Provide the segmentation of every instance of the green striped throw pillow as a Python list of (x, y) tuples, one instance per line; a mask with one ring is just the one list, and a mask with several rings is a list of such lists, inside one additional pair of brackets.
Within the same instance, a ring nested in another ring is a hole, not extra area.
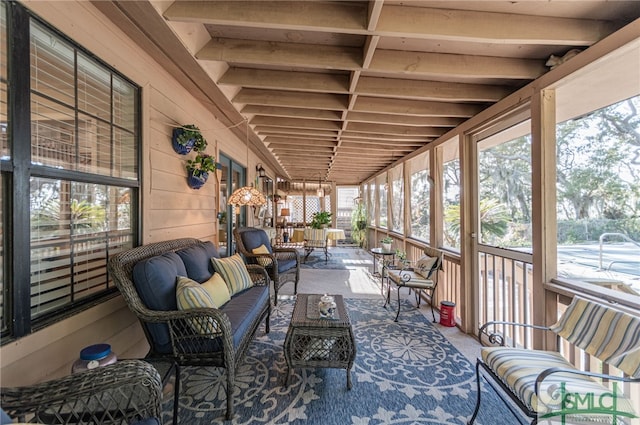
[(239, 254), (235, 254), (231, 256), (223, 258), (217, 258), (213, 257), (211, 260), (215, 269), (222, 277), (229, 289), (231, 296), (253, 286), (253, 283), (244, 262)]
[[(177, 276), (176, 281), (176, 301), (179, 310), (187, 310), (197, 308), (216, 308), (213, 299), (202, 285), (186, 277), (181, 276)], [(206, 325), (197, 319), (192, 319), (190, 323), (195, 332), (202, 334), (208, 333)]]

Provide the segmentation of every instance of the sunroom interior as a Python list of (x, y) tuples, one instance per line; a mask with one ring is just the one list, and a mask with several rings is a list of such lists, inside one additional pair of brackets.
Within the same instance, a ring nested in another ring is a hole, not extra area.
[[(412, 2), (375, 0), (345, 2), (243, 2), (135, 1), (1, 2), (0, 41), (2, 136), (1, 328), (0, 375), (3, 387), (30, 384), (65, 375), (87, 340), (105, 340), (126, 357), (144, 357), (147, 347), (140, 326), (111, 283), (106, 268), (109, 255), (139, 245), (186, 236), (213, 241), (224, 253), (233, 254), (232, 228), (258, 225), (278, 238), (277, 221), (307, 224), (315, 211), (326, 210), (338, 216), (338, 191), (353, 188), (367, 215), (365, 248), (374, 248), (384, 236), (414, 261), (427, 245), (444, 251), (444, 264), (435, 299), (456, 302), (456, 327), (472, 336), (487, 319), (551, 325), (575, 295), (609, 301), (635, 316), (640, 312), (640, 11), (634, 1), (608, 2)], [(193, 190), (186, 183), (185, 159), (172, 149), (172, 131), (190, 123), (199, 127), (218, 166), (201, 189)], [(269, 196), (266, 208), (259, 210), (226, 204), (233, 190), (251, 184)], [(504, 331), (525, 347), (555, 349), (555, 342), (533, 332)], [(571, 351), (567, 354), (582, 368), (595, 368), (588, 356)], [(489, 27), (503, 20), (507, 31), (502, 36)], [(552, 54), (560, 58), (573, 51), (556, 65), (545, 65)]]

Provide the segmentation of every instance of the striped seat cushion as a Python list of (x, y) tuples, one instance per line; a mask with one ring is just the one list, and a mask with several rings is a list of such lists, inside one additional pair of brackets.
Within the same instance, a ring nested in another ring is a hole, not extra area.
[[(556, 367), (573, 370), (577, 370), (557, 352), (511, 348), (512, 347), (488, 347), (482, 349), (481, 358), (500, 379), (530, 410), (541, 414), (556, 412), (561, 409), (561, 388), (565, 388), (565, 393), (594, 394), (596, 398), (606, 393), (611, 393), (608, 389), (588, 377), (564, 372), (551, 375), (544, 380), (539, 392), (540, 398), (535, 395), (535, 385), (538, 375), (547, 369)], [(633, 407), (628, 399), (621, 396), (616, 399), (618, 411), (634, 413)]]
[[(415, 271), (410, 271), (392, 270), (388, 270), (389, 278), (393, 280), (397, 285), (406, 286), (423, 289), (430, 289), (434, 287), (435, 283), (432, 279), (426, 279)], [(407, 282), (406, 277), (410, 278)], [(405, 277), (403, 281), (403, 276)]]
[(305, 246), (310, 247), (315, 247), (322, 248), (327, 245), (327, 233), (326, 229), (316, 229), (308, 228), (304, 230)]
[(640, 378), (640, 317), (634, 316), (613, 308), (609, 305), (594, 302), (575, 296), (572, 302), (557, 323), (551, 326), (551, 330), (586, 352), (608, 364), (614, 366), (631, 376)]

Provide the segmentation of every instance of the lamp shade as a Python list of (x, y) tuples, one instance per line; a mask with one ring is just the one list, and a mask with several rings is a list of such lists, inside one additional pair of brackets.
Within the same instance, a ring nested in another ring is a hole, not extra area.
[(280, 212), (280, 216), (285, 217), (286, 217), (290, 216), (290, 212), (289, 208), (282, 208)]
[(266, 197), (260, 192), (256, 189), (251, 186), (246, 186), (240, 188), (233, 192), (227, 203), (230, 205), (241, 206), (260, 206), (266, 204)]

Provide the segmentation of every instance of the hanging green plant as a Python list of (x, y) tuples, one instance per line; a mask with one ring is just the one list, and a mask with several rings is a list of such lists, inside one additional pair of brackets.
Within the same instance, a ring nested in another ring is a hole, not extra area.
[(366, 238), (367, 220), (366, 211), (363, 203), (359, 202), (356, 207), (352, 212), (351, 221), (351, 225), (352, 229), (351, 236), (352, 240), (362, 248), (364, 245)]
[(208, 144), (198, 127), (192, 124), (189, 124), (174, 128), (173, 133), (172, 142), (174, 150), (178, 153), (184, 155), (193, 150), (197, 152), (203, 152), (206, 148)]
[(207, 180), (210, 172), (214, 172), (216, 169), (216, 163), (214, 157), (204, 153), (199, 152), (194, 159), (187, 161), (186, 169), (188, 173), (187, 180), (189, 186), (195, 189), (199, 189)]

